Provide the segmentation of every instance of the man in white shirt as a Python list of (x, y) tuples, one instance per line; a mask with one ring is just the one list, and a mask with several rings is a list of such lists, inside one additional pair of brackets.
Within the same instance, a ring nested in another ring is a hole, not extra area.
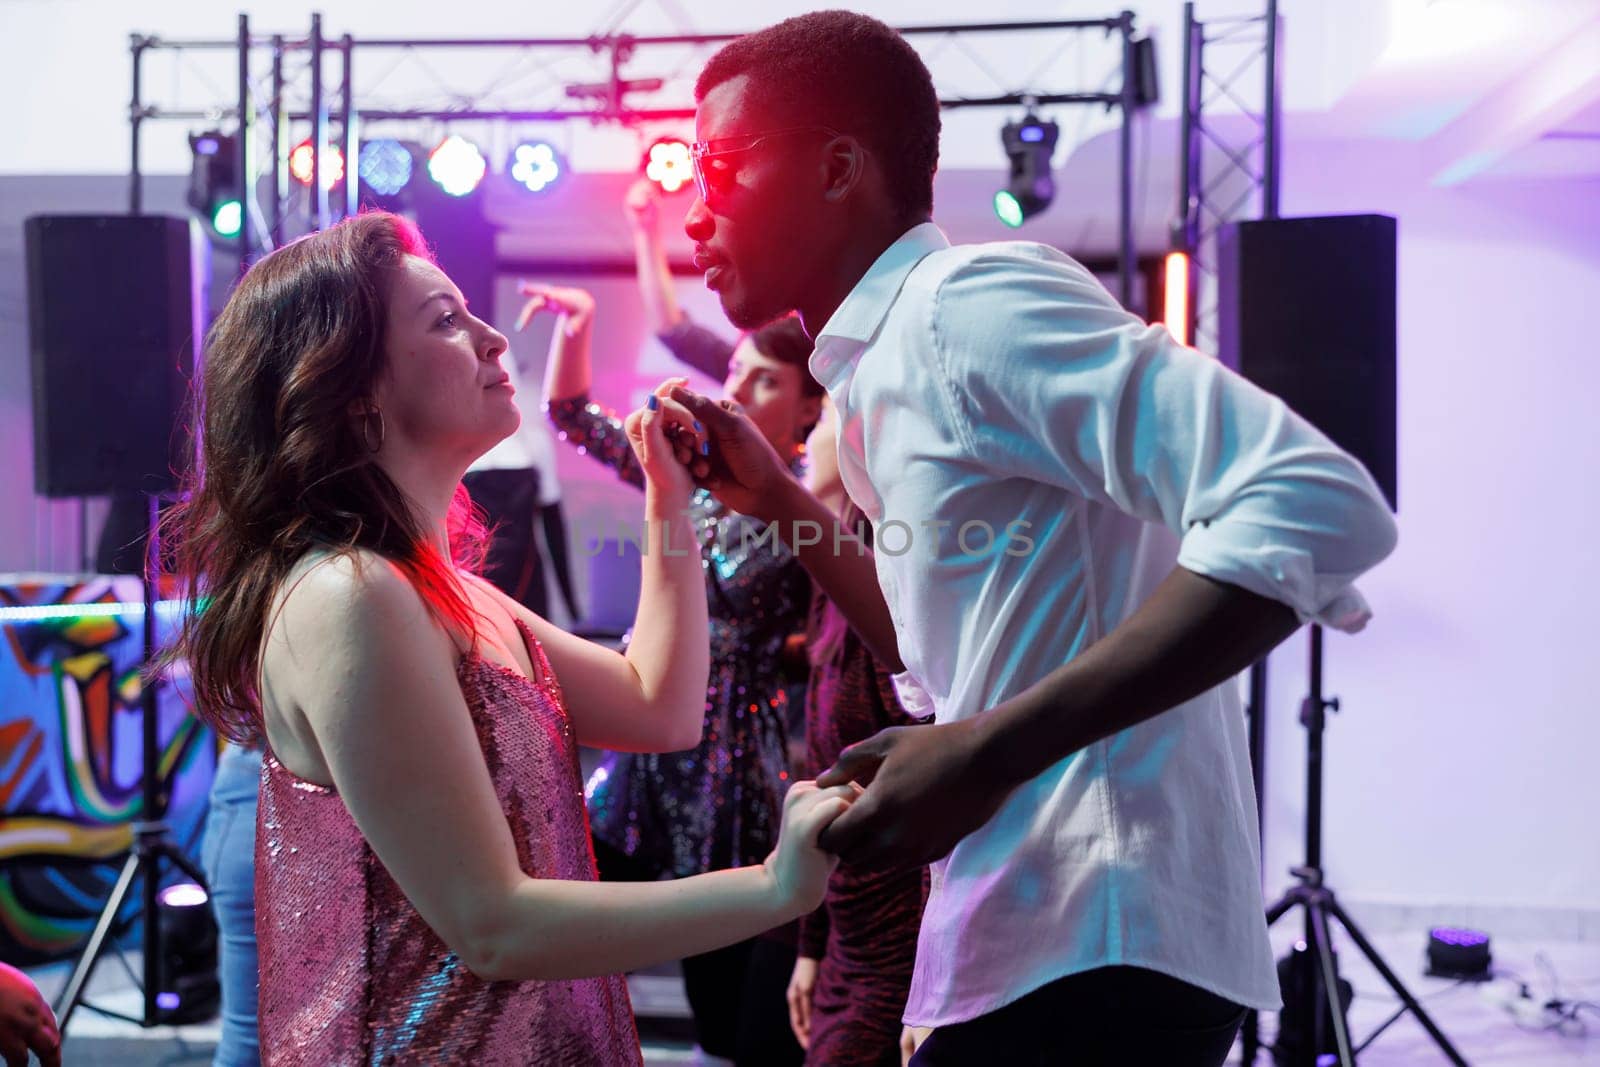
[(933, 713), (935, 726), (886, 732), (847, 751), (822, 780), (869, 782), (864, 796), (822, 836), (849, 864), (895, 866), (935, 861), (905, 1021), (933, 1030), (914, 1063), (1222, 1064), (1245, 1007), (1276, 1009), (1278, 989), (1260, 901), (1253, 793), (1233, 676), (1308, 619), (1356, 630), (1369, 614), (1350, 582), (1393, 549), (1395, 526), (1368, 472), (1276, 399), (1123, 310), (1081, 266), (1053, 249), (1021, 242), (952, 248), (930, 220), (939, 117), (931, 80), (912, 48), (880, 22), (844, 11), (801, 16), (732, 43), (711, 60), (697, 83), (697, 199), (684, 225), (730, 320), (744, 328), (794, 308), (817, 343), (810, 367), (839, 410), (839, 462), (847, 491), (875, 524), (876, 556), (856, 551), (824, 507), (792, 481), (743, 419), (685, 390), (675, 396), (707, 429), (715, 454), (699, 468), (729, 505), (773, 522), (883, 661), (897, 667), (904, 704)]

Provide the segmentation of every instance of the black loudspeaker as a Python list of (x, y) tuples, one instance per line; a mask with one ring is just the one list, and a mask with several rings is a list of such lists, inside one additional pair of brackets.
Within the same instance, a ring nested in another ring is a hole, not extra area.
[(1396, 437), (1396, 219), (1380, 214), (1246, 221), (1221, 227), (1218, 238), (1218, 301), (1219, 357), (1229, 366), (1282, 399), (1368, 468), (1393, 508), (1397, 508)]
[(51, 497), (98, 495), (115, 492), (158, 492), (172, 488), (182, 463), (183, 435), (176, 431), (203, 333), (204, 288), (208, 273), (205, 243), (193, 240), (188, 219), (152, 216), (33, 216), (25, 222), (36, 493)]

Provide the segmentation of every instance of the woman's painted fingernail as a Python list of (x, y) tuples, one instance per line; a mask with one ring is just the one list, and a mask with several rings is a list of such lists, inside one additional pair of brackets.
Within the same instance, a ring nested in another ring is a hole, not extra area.
[(692, 425), (694, 430), (698, 432), (702, 432), (704, 428), (699, 420), (693, 420)]
[(703, 440), (700, 445), (700, 451), (702, 456), (709, 456), (710, 448), (709, 440)]
[(647, 409), (653, 411), (657, 410), (659, 406), (658, 398), (652, 393), (647, 399)]

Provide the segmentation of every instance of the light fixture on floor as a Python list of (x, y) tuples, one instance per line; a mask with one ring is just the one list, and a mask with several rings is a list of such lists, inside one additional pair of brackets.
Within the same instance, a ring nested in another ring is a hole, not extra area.
[(1428, 968), (1426, 973), (1431, 976), (1474, 981), (1488, 981), (1491, 977), (1491, 957), (1488, 934), (1475, 930), (1451, 927), (1435, 927), (1430, 929), (1427, 952)]
[(218, 976), (218, 933), (206, 890), (188, 881), (162, 888), (158, 896), (157, 916), (161, 931), (161, 957), (157, 971), (158, 981), (157, 1005), (166, 1024), (179, 1024), (203, 1021), (215, 1017), (220, 1005), (220, 988)]

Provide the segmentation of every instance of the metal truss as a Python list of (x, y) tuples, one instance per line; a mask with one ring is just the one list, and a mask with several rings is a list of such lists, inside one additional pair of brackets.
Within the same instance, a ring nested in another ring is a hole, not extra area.
[(1180, 193), (1173, 242), (1176, 251), (1187, 252), (1192, 269), (1188, 272), (1189, 339), (1201, 352), (1218, 350), (1217, 233), (1222, 225), (1244, 219), (1277, 217), (1279, 197), (1281, 68), (1277, 55), (1282, 30), (1276, 0), (1267, 0), (1264, 14), (1199, 22), (1192, 1), (1184, 4), (1184, 49), (1182, 87)]
[[(340, 203), (332, 203), (320, 171), (328, 144), (339, 144), (348, 168), (355, 169), (362, 130), (375, 124), (493, 122), (622, 124), (631, 127), (693, 119), (692, 79), (713, 50), (740, 33), (633, 35), (612, 30), (584, 38), (471, 38), (409, 39), (326, 35), (321, 15), (314, 13), (306, 36), (255, 35), (243, 13), (233, 40), (182, 40), (135, 34), (132, 39), (130, 208), (141, 211), (140, 133), (144, 122), (159, 120), (239, 124), (237, 171), (244, 177), (246, 210), (237, 248), (246, 261), (282, 241), (288, 229), (318, 229), (358, 209), (359, 182), (347, 174)], [(1132, 202), (1132, 119), (1138, 100), (1133, 12), (1123, 11), (1107, 18), (901, 27), (929, 65), (943, 108), (1089, 105), (1120, 112), (1119, 258), (1122, 301), (1130, 302), (1135, 261)], [(205, 107), (150, 105), (142, 66), (157, 51), (185, 54), (231, 52), (237, 54), (236, 84), (227, 90), (192, 63), (194, 88), (211, 93)], [(306, 128), (314, 145), (310, 189), (297, 188), (288, 179), (288, 156)], [(1069, 64), (1078, 83), (1112, 84), (1099, 90), (1055, 87)], [(401, 71), (423, 89), (391, 89)], [(636, 5), (635, 1), (608, 21), (619, 23)], [(327, 65), (338, 67), (336, 83), (324, 74)], [(1029, 34), (1028, 48), (1019, 48), (1019, 33)], [(358, 56), (363, 81), (355, 79)]]

